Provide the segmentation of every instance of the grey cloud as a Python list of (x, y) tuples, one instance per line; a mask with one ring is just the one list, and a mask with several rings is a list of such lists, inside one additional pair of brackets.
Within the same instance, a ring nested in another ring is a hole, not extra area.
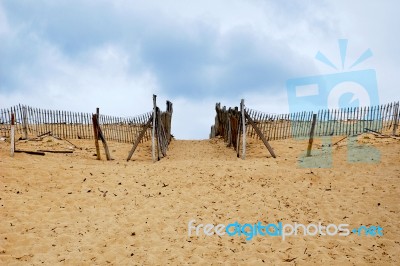
[[(5, 86), (11, 88), (18, 82), (17, 75), (12, 73), (40, 60), (37, 46), (41, 43), (30, 40), (28, 36), (33, 33), (56, 47), (66, 56), (76, 60), (85, 60), (84, 54), (92, 49), (107, 43), (115, 43), (130, 51), (135, 47), (140, 46), (139, 53), (131, 56), (138, 56), (141, 65), (131, 64), (131, 71), (135, 72), (150, 69), (158, 79), (161, 89), (167, 94), (192, 98), (202, 98), (210, 96), (227, 97), (238, 94), (244, 90), (252, 92), (262, 89), (273, 92), (282, 89), (287, 78), (292, 76), (297, 63), (300, 59), (288, 47), (284, 42), (273, 40), (273, 36), (261, 36), (260, 32), (246, 26), (235, 28), (224, 34), (219, 33), (219, 25), (196, 20), (183, 23), (159, 12), (143, 14), (131, 8), (129, 12), (114, 9), (111, 5), (104, 2), (95, 5), (91, 2), (83, 2), (79, 5), (74, 5), (65, 0), (57, 4), (48, 2), (48, 5), (24, 5), (19, 2), (7, 2), (6, 9), (13, 25), (23, 24), (24, 31), (18, 35), (20, 45), (3, 47), (5, 60), (2, 68), (6, 69), (1, 75), (7, 75)], [(5, 68), (5, 64), (12, 66), (9, 70)]]

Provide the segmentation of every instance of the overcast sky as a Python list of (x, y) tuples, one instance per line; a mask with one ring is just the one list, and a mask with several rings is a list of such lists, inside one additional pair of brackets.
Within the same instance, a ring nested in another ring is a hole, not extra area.
[(238, 106), (241, 98), (245, 98), (247, 107), (270, 113), (285, 113), (289, 111), (286, 89), (286, 81), (293, 78), (341, 72), (327, 66), (314, 58), (319, 50), (335, 64), (341, 66), (338, 39), (348, 39), (347, 62), (354, 62), (365, 50), (370, 49), (374, 55), (353, 70), (376, 69), (380, 103), (385, 103), (399, 99), (400, 77), (400, 30), (399, 1), (347, 1), (291, 1), (233, 0), (172, 1), (84, 0), (79, 1), (65, 0), (0, 0), (0, 108), (7, 107), (20, 103), (43, 108), (87, 112), (94, 112), (96, 107), (100, 107), (101, 114), (131, 116), (149, 111), (152, 107), (152, 94), (157, 94), (159, 106), (165, 110), (165, 100), (170, 100), (174, 103), (173, 133), (177, 138), (186, 139), (208, 138), (210, 127), (214, 120), (216, 101), (228, 106)]

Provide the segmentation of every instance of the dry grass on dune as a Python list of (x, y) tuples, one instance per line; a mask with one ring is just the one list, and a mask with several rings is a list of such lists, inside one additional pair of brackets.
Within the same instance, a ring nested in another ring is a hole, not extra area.
[[(331, 168), (300, 168), (297, 159), (305, 150), (308, 140), (282, 140), (270, 142), (279, 157), (272, 159), (261, 141), (249, 139), (246, 161), (237, 158), (234, 149), (228, 149), (221, 139), (190, 141), (175, 140), (171, 143), (167, 157), (153, 164), (151, 160), (151, 142), (141, 143), (130, 162), (125, 160), (132, 145), (109, 142), (114, 161), (97, 161), (93, 141), (83, 140), (71, 140), (77, 147), (72, 154), (50, 154), (36, 156), (18, 153), (12, 159), (9, 155), (9, 143), (0, 141), (0, 264), (65, 264), (69, 265), (138, 264), (256, 264), (313, 265), (358, 264), (399, 265), (400, 238), (398, 232), (400, 228), (400, 166), (400, 138), (379, 138), (367, 134), (359, 136), (359, 144), (365, 143), (379, 150), (380, 160), (374, 163), (348, 162), (347, 157), (348, 146), (346, 140), (332, 147), (333, 163)], [(203, 235), (188, 237), (188, 222), (193, 219), (199, 223), (225, 224), (237, 221), (244, 223), (268, 222), (304, 223), (346, 223), (352, 225), (379, 225), (384, 228), (384, 235), (379, 237), (350, 235), (346, 237), (294, 236), (287, 238), (257, 236), (247, 242), (244, 237), (210, 236)], [(46, 149), (61, 150), (72, 149), (71, 144), (47, 136), (43, 141), (19, 141), (16, 148), (29, 150)], [(322, 151), (323, 142), (317, 138), (313, 147), (315, 154)]]

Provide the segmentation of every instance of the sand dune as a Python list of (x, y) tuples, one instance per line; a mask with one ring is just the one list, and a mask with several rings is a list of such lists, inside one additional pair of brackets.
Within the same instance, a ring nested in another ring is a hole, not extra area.
[[(249, 139), (246, 161), (237, 158), (234, 149), (227, 148), (221, 139), (191, 141), (175, 140), (171, 143), (167, 157), (153, 164), (151, 160), (151, 142), (140, 144), (131, 161), (125, 161), (131, 145), (110, 142), (110, 149), (115, 161), (96, 160), (93, 140), (71, 140), (78, 148), (73, 148), (70, 143), (49, 137), (39, 141), (21, 141), (16, 144), (18, 149), (74, 150), (73, 154), (57, 154), (47, 153), (44, 157), (18, 153), (12, 159), (9, 155), (9, 142), (0, 142), (0, 265), (27, 264), (105, 265), (226, 264), (241, 265), (245, 264), (320, 265), (362, 265), (367, 264), (400, 265), (400, 238), (397, 231), (400, 227), (400, 142), (399, 138), (378, 138), (373, 135), (361, 135), (358, 144), (365, 143), (379, 150), (380, 160), (373, 163), (348, 163), (346, 139), (333, 147), (333, 164), (331, 168), (300, 168), (297, 157), (305, 151), (307, 140), (283, 140), (270, 142), (279, 157), (272, 159), (261, 141)], [(196, 219), (196, 224), (205, 223), (215, 224), (270, 222), (297, 223), (346, 223), (352, 226), (377, 225), (383, 227), (384, 236), (292, 236), (283, 241), (280, 237), (258, 236), (247, 242), (244, 237), (213, 236), (188, 236), (188, 221)], [(315, 152), (321, 151), (324, 143), (317, 139), (313, 148)], [(330, 158), (325, 154), (320, 158)]]

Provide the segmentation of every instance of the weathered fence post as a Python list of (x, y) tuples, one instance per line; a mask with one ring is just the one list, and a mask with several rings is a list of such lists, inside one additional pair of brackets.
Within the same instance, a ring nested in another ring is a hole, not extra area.
[(165, 103), (167, 104), (166, 117), (166, 129), (167, 133), (168, 143), (168, 145), (172, 138), (171, 135), (171, 131), (172, 125), (171, 127), (172, 122), (173, 106), (172, 102), (168, 101)]
[(222, 133), (221, 124), (221, 112), (220, 103), (216, 103), (216, 107), (215, 108), (216, 112), (215, 121), (215, 136), (220, 135), (221, 137)]
[(241, 132), (240, 132), (242, 127), (241, 123), (242, 121), (240, 117), (241, 117), (239, 111), (237, 111), (238, 124), (237, 131), (236, 149), (237, 156), (239, 159), (240, 155), (240, 136)]
[(399, 103), (398, 101), (395, 105), (394, 112), (394, 125), (392, 135), (395, 136), (396, 134), (397, 129), (398, 125), (399, 107)]
[(212, 125), (211, 128), (210, 135), (210, 139), (215, 138), (215, 125)]
[[(97, 142), (96, 151), (98, 147), (99, 149), (98, 139), (100, 138), (102, 142), (104, 150), (105, 150), (106, 158), (108, 160), (113, 160), (109, 151), (108, 145), (106, 139), (102, 130), (100, 126), (100, 118), (99, 109), (97, 106), (96, 111), (96, 118), (94, 122), (94, 126), (96, 127), (97, 135)], [(100, 153), (97, 154), (99, 154), (98, 158), (100, 158)], [(96, 136), (95, 137), (96, 139)]]
[[(97, 106), (96, 111), (97, 122), (99, 122), (99, 109)], [(97, 131), (97, 135), (99, 138), (99, 131), (97, 127), (96, 126)]]
[(98, 138), (100, 138), (103, 144), (104, 149), (105, 151), (107, 161), (108, 160), (113, 160), (109, 151), (108, 145), (106, 141), (105, 137), (100, 126), (98, 117), (96, 114), (95, 124), (97, 125), (95, 125), (97, 129)]
[(157, 152), (157, 158), (158, 162), (160, 160), (161, 146), (162, 145), (161, 142), (160, 138), (161, 136), (160, 113), (160, 112), (159, 108), (155, 108), (157, 109), (156, 114), (157, 114), (156, 117), (156, 134)]
[(243, 144), (242, 153), (242, 157), (243, 161), (245, 159), (246, 149), (246, 135), (245, 114), (245, 108), (244, 99), (241, 99), (240, 108), (241, 112), (242, 124), (242, 134)]
[(27, 108), (24, 104), (24, 106), (22, 106), (22, 112), (23, 120), (22, 118), (23, 128), (23, 139), (27, 139), (28, 138), (27, 123)]
[(232, 144), (234, 148), (235, 151), (237, 151), (237, 139), (239, 127), (238, 111), (238, 107), (234, 107), (236, 108), (232, 109), (231, 120), (231, 128), (232, 140)]
[(230, 147), (232, 143), (232, 133), (231, 116), (231, 110), (230, 107), (227, 113), (227, 121), (228, 123), (227, 128), (228, 126), (227, 131), (227, 143), (228, 141), (227, 147)]
[(152, 140), (152, 158), (154, 163), (156, 161), (155, 148), (155, 139), (156, 115), (156, 98), (157, 96), (153, 94), (153, 117)]
[(307, 157), (311, 156), (311, 151), (313, 142), (314, 132), (317, 116), (317, 114), (313, 114), (311, 130), (310, 131), (309, 141), (307, 151)]
[(12, 158), (14, 156), (15, 148), (15, 124), (14, 126), (15, 122), (15, 117), (14, 113), (11, 113), (11, 130), (10, 135), (11, 141), (11, 145), (10, 154)]
[(96, 125), (97, 125), (97, 114), (93, 114), (92, 116), (92, 120), (94, 133), (95, 144), (97, 157), (97, 160), (100, 160), (101, 158), (99, 145), (98, 138), (98, 129)]

